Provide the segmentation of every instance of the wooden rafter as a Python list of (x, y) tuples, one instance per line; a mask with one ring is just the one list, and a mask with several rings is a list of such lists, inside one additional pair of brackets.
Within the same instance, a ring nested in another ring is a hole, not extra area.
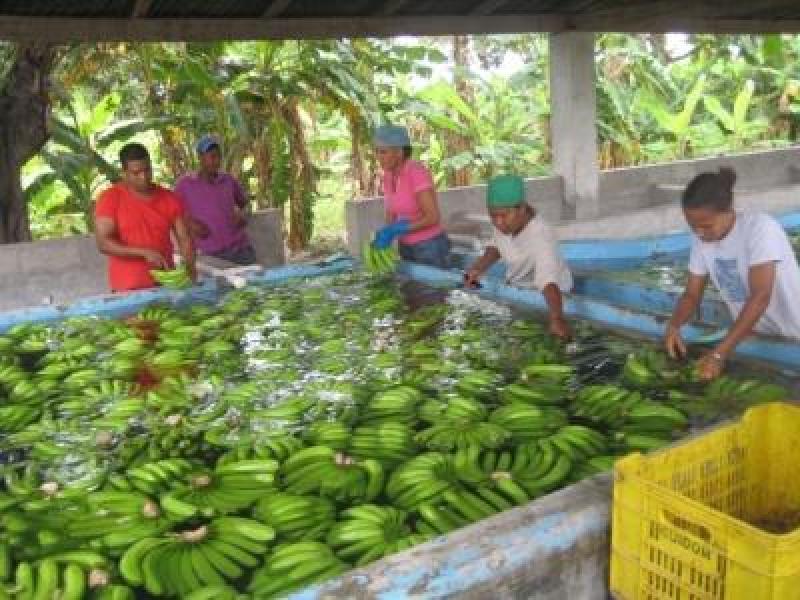
[(270, 4), (264, 11), (262, 15), (263, 18), (275, 18), (282, 14), (289, 6), (293, 0), (272, 0)]

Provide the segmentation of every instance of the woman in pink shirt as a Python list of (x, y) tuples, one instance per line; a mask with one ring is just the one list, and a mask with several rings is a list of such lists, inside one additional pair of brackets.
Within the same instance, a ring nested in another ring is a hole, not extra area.
[(379, 248), (388, 247), (397, 237), (400, 256), (405, 260), (447, 268), (450, 246), (449, 240), (440, 223), (440, 214), (432, 177), (429, 170), (421, 163), (410, 158), (412, 152), (410, 138), (406, 128), (392, 125), (383, 125), (376, 130), (374, 138), (377, 159), (383, 170), (383, 190), (387, 225), (376, 232), (374, 244)]

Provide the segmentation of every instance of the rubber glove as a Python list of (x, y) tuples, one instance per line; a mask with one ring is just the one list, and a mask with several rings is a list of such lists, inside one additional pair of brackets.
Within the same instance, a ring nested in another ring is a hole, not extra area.
[(374, 246), (379, 249), (384, 249), (390, 246), (396, 237), (406, 234), (410, 229), (410, 223), (408, 219), (401, 218), (394, 222), (385, 226), (376, 232), (374, 242)]

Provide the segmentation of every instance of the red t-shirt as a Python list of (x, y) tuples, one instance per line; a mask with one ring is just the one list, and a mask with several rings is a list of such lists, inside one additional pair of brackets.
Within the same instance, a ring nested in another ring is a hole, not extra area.
[[(116, 237), (119, 242), (127, 246), (157, 250), (163, 255), (171, 267), (173, 249), (170, 237), (170, 232), (177, 218), (184, 214), (184, 210), (178, 197), (168, 189), (156, 185), (150, 199), (145, 199), (130, 192), (124, 185), (114, 184), (99, 196), (95, 209), (95, 217), (107, 217), (114, 221), (116, 228)], [(155, 268), (142, 258), (109, 256), (109, 280), (112, 291), (123, 291), (154, 287), (156, 283), (150, 274), (150, 269)]]

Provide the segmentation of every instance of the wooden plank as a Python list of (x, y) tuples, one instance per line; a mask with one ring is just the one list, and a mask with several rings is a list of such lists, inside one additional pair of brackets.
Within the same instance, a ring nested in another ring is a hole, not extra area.
[(393, 15), (400, 11), (404, 6), (408, 4), (410, 0), (388, 0), (373, 13), (377, 16), (386, 16)]
[(390, 37), (400, 35), (448, 35), (494, 33), (553, 32), (563, 31), (569, 27), (567, 20), (558, 16), (491, 15), (486, 17), (468, 16), (406, 17), (402, 16), (388, 17), (240, 19), (225, 18), (163, 19), (121, 19), (0, 16), (0, 39), (13, 40), (34, 40), (57, 43), (80, 41), (196, 41), (286, 39), (328, 39), (340, 37)]
[(136, 0), (132, 12), (132, 18), (145, 18), (149, 13), (152, 4), (152, 0)]
[(471, 10), (471, 14), (484, 16), (493, 14), (500, 8), (508, 2), (508, 0), (484, 0)]
[(273, 0), (268, 7), (267, 7), (262, 15), (263, 18), (273, 18), (277, 17), (281, 14), (288, 8), (292, 1), (293, 0)]

